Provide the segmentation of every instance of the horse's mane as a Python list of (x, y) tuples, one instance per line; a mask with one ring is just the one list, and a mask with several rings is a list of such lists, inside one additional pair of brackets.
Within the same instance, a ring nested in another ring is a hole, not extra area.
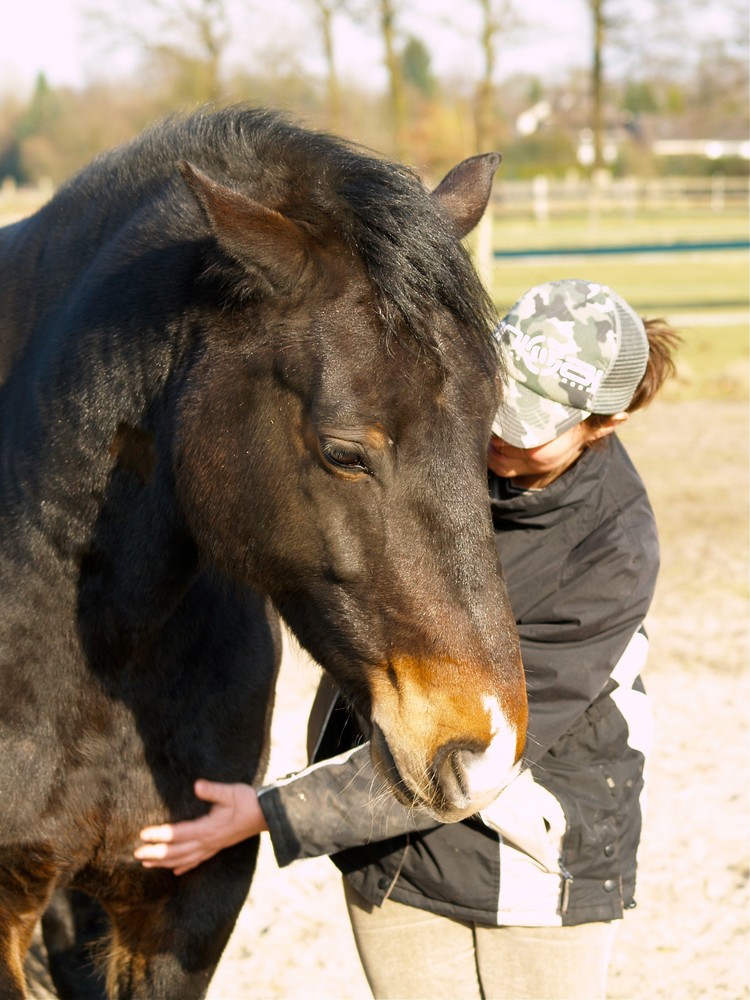
[(362, 259), (375, 291), (384, 327), (390, 336), (405, 328), (423, 345), (435, 350), (435, 340), (430, 326), (438, 302), (456, 318), (490, 366), (490, 333), (496, 320), (494, 308), (466, 253), (430, 195), (413, 172), (352, 143), (289, 123), (278, 113), (239, 106), (218, 111), (202, 111), (186, 118), (170, 119), (146, 131), (133, 142), (98, 158), (73, 184), (88, 189), (89, 198), (121, 189), (124, 199), (158, 187), (175, 175), (175, 162), (187, 158), (212, 177), (304, 223), (311, 231), (323, 233), (333, 225), (344, 242)]

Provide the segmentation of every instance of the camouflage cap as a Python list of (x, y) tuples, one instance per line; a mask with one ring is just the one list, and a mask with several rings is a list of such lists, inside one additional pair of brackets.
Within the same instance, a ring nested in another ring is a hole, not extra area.
[(496, 414), (492, 432), (515, 447), (530, 448), (539, 446), (557, 437), (594, 413), (611, 414), (624, 411), (630, 403), (646, 369), (649, 345), (642, 320), (622, 298), (605, 286), (584, 280), (571, 279), (547, 283), (533, 288), (520, 298), (497, 327), (494, 338), (507, 352), (509, 379), (504, 398)]

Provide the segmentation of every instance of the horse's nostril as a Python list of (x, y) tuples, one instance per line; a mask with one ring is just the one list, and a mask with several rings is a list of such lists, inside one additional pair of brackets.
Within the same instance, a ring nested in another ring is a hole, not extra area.
[(430, 771), (435, 789), (447, 805), (453, 808), (463, 808), (468, 802), (472, 794), (472, 790), (469, 777), (471, 763), (476, 760), (477, 754), (481, 754), (484, 748), (474, 743), (467, 744), (449, 744), (441, 748), (434, 757)]

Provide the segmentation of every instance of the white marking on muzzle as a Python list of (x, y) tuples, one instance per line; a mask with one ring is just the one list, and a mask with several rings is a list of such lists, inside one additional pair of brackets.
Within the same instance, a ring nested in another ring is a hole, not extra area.
[(483, 753), (473, 755), (465, 766), (465, 777), (468, 793), (473, 803), (484, 803), (476, 808), (485, 808), (520, 771), (520, 763), (515, 762), (517, 739), (516, 728), (510, 725), (496, 699), (487, 695), (483, 701), (484, 706), (490, 716), (492, 737), (490, 744)]

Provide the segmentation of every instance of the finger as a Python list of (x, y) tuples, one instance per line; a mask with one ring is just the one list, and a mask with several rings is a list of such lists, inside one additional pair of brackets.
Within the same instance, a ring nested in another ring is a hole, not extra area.
[(168, 857), (169, 845), (158, 842), (157, 844), (149, 844), (135, 849), (133, 853), (135, 858), (140, 861), (163, 861)]
[(161, 844), (150, 844), (137, 848), (134, 852), (134, 856), (137, 860), (142, 861), (158, 862), (167, 865), (172, 865), (183, 860), (195, 850), (195, 844), (177, 847), (175, 845)]
[(179, 858), (166, 858), (159, 860), (142, 860), (141, 863), (144, 868), (155, 869), (171, 869), (175, 875), (180, 875), (197, 867), (214, 854), (198, 848), (193, 852)]
[(136, 860), (140, 862), (144, 868), (170, 868), (174, 869), (197, 865), (207, 857), (206, 851), (200, 848), (193, 848), (187, 851), (183, 850), (178, 852), (160, 850), (158, 844), (148, 848), (142, 853), (134, 852)]
[(159, 842), (168, 843), (174, 840), (177, 824), (164, 824), (164, 825), (148, 827), (141, 830), (139, 835), (141, 840), (149, 842)]
[(148, 842), (171, 843), (184, 843), (188, 841), (195, 841), (196, 837), (208, 824), (208, 817), (204, 816), (194, 820), (188, 820), (172, 824), (165, 824), (160, 826), (144, 828), (140, 834), (141, 840)]
[(195, 796), (204, 801), (223, 805), (232, 803), (234, 793), (232, 785), (225, 783), (211, 781), (204, 779), (198, 779), (194, 785)]

